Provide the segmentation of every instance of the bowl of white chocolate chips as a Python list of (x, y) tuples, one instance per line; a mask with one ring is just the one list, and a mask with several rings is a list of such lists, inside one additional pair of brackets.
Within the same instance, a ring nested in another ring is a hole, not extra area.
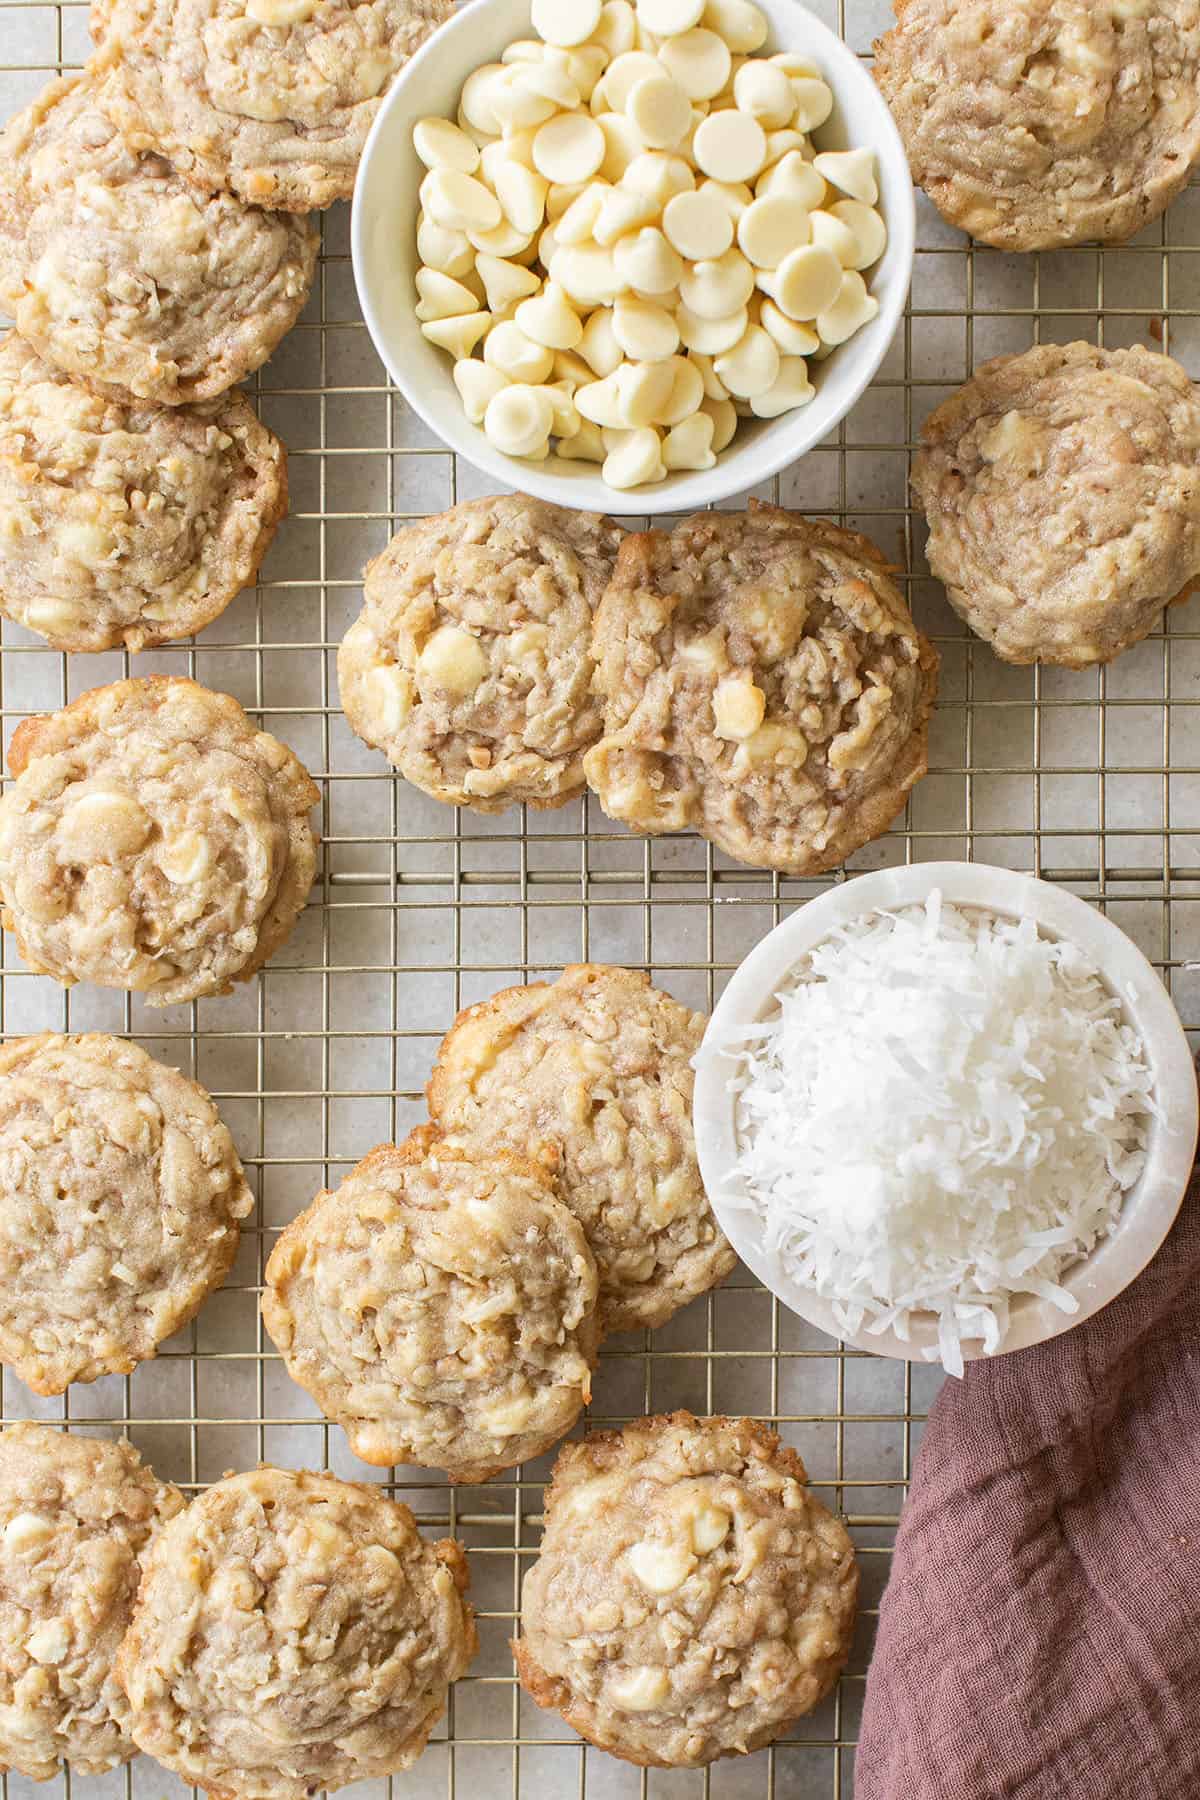
[(356, 185), (352, 226), (353, 267), (365, 318), (380, 356), (411, 408), (444, 443), (501, 483), (566, 505), (607, 511), (627, 491), (642, 514), (687, 511), (757, 487), (830, 435), (872, 380), (898, 327), (908, 290), (915, 242), (912, 187), (903, 147), (866, 65), (795, 0), (472, 0), (429, 39), (388, 94), (370, 135)]

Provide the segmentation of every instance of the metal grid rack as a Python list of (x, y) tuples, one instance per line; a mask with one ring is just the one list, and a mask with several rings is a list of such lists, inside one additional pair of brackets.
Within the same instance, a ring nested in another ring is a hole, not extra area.
[[(125, 1429), (156, 1468), (192, 1490), (257, 1458), (371, 1479), (285, 1376), (260, 1325), (256, 1296), (274, 1232), (375, 1142), (402, 1134), (421, 1114), (420, 1092), (438, 1039), (459, 1006), (578, 958), (632, 962), (687, 1002), (707, 1007), (739, 959), (774, 921), (822, 887), (736, 866), (694, 839), (637, 840), (583, 802), (549, 815), (480, 819), (442, 809), (396, 778), (348, 732), (337, 705), (335, 649), (358, 608), (360, 569), (399, 523), (481, 491), (480, 478), (437, 446), (389, 387), (358, 315), (348, 257), (348, 210), (327, 214), (319, 276), (305, 317), (253, 384), (263, 417), (289, 445), (293, 507), (255, 591), (245, 595), (194, 644), (142, 656), (136, 670), (184, 672), (236, 696), (303, 757), (322, 787), (323, 870), (298, 931), (261, 977), (236, 995), (154, 1014), (127, 997), (81, 988), (69, 994), (24, 970), (7, 940), (0, 969), (0, 1031), (97, 1028), (131, 1034), (214, 1091), (260, 1197), (231, 1280), (156, 1362), (44, 1403), (0, 1375), (0, 1418), (67, 1419), (74, 1429)], [(1042, 340), (1158, 343), (1200, 375), (1200, 187), (1195, 186), (1129, 247), (1013, 257), (970, 245), (922, 203), (911, 308), (877, 382), (837, 434), (772, 486), (769, 497), (864, 529), (903, 567), (916, 619), (937, 642), (944, 666), (929, 772), (895, 831), (853, 859), (851, 869), (964, 855), (1032, 870), (1104, 906), (1160, 967), (1191, 1030), (1200, 1025), (1200, 759), (1200, 616), (1194, 603), (1105, 672), (1009, 669), (963, 629), (928, 576), (905, 484), (915, 437), (927, 412), (987, 356)], [(424, 1759), (394, 1790), (415, 1800), (474, 1793), (518, 1800), (852, 1796), (854, 1739), (877, 1604), (920, 1431), (940, 1375), (851, 1353), (790, 1317), (743, 1272), (657, 1333), (611, 1340), (602, 1355), (590, 1421), (607, 1424), (676, 1405), (753, 1412), (779, 1424), (828, 1502), (845, 1512), (862, 1557), (865, 1611), (853, 1659), (835, 1697), (768, 1752), (700, 1774), (639, 1772), (591, 1750), (520, 1696), (508, 1651), (523, 1570), (537, 1550), (545, 1461), (481, 1488), (452, 1490), (426, 1472), (396, 1470), (393, 1487), (429, 1529), (456, 1531), (470, 1550), (483, 1649)], [(87, 52), (84, 5), (1, 0), (0, 98), (5, 116)], [(127, 656), (63, 657), (6, 624), (0, 678), (5, 742), (20, 718), (130, 671)], [(105, 1778), (63, 1780), (85, 1800), (151, 1800), (183, 1786), (143, 1760)], [(890, 20), (884, 0), (822, 0), (812, 7), (864, 54)], [(26, 1800), (27, 1783), (0, 1779), (6, 1800)]]

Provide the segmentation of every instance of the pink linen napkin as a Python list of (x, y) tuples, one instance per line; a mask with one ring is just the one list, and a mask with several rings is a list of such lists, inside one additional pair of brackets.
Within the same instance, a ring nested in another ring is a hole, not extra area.
[(855, 1800), (1200, 1800), (1200, 1175), (1165, 1246), (1136, 1283), (1099, 1315), (1048, 1345), (969, 1367), (964, 1381), (947, 1381), (932, 1411), (902, 1518), (868, 1683), (856, 1769)]

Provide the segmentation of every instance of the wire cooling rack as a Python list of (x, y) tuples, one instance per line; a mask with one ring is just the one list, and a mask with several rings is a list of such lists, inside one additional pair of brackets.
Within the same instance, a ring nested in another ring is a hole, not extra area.
[[(232, 694), (300, 754), (321, 785), (322, 871), (298, 931), (257, 981), (228, 998), (150, 1013), (135, 999), (82, 987), (69, 994), (24, 970), (7, 939), (0, 968), (0, 1031), (101, 1029), (130, 1034), (210, 1087), (235, 1135), (260, 1201), (229, 1283), (152, 1365), (40, 1402), (11, 1375), (0, 1376), (0, 1417), (66, 1420), (75, 1430), (125, 1430), (159, 1472), (191, 1490), (262, 1459), (373, 1480), (285, 1375), (257, 1317), (262, 1268), (278, 1228), (376, 1142), (400, 1136), (421, 1117), (421, 1092), (438, 1039), (460, 1006), (584, 957), (643, 966), (680, 999), (707, 1009), (735, 964), (778, 918), (822, 887), (736, 866), (694, 839), (635, 839), (583, 802), (548, 815), (461, 816), (416, 793), (350, 734), (338, 709), (335, 649), (360, 605), (360, 570), (400, 523), (484, 490), (479, 476), (441, 450), (390, 388), (359, 317), (348, 256), (348, 208), (327, 214), (319, 273), (307, 314), (252, 385), (262, 415), (290, 447), (292, 508), (255, 590), (243, 596), (195, 644), (137, 658), (136, 672), (182, 672)], [(1134, 937), (1162, 972), (1190, 1029), (1200, 1025), (1200, 749), (1200, 601), (1178, 609), (1151, 638), (1103, 672), (1010, 669), (964, 631), (928, 575), (906, 487), (913, 442), (927, 413), (987, 356), (1050, 340), (1157, 344), (1200, 375), (1200, 189), (1195, 186), (1129, 247), (1016, 257), (969, 245), (922, 201), (912, 306), (877, 380), (845, 425), (765, 495), (867, 531), (904, 570), (915, 615), (943, 657), (929, 773), (894, 832), (853, 859), (851, 869), (964, 856), (1034, 871), (1097, 902)], [(937, 1374), (851, 1353), (789, 1316), (742, 1270), (659, 1332), (611, 1340), (602, 1353), (590, 1422), (608, 1425), (672, 1406), (750, 1412), (771, 1420), (803, 1454), (816, 1488), (847, 1517), (863, 1563), (863, 1616), (852, 1660), (835, 1696), (771, 1750), (700, 1773), (640, 1772), (586, 1748), (516, 1688), (509, 1652), (523, 1570), (537, 1551), (544, 1461), (484, 1487), (453, 1490), (428, 1472), (396, 1470), (393, 1487), (432, 1532), (455, 1531), (469, 1547), (483, 1650), (421, 1763), (393, 1786), (398, 1797), (548, 1800), (851, 1798), (855, 1736), (873, 1628), (901, 1504)], [(0, 0), (0, 106), (5, 116), (87, 52), (85, 7)], [(19, 719), (131, 671), (124, 655), (63, 657), (4, 625), (0, 701), (6, 743)], [(62, 1782), (85, 1800), (157, 1800), (182, 1786), (144, 1759), (107, 1777)], [(878, 0), (825, 0), (812, 8), (865, 55), (890, 16)], [(27, 1800), (34, 1790), (12, 1777), (7, 1800)]]

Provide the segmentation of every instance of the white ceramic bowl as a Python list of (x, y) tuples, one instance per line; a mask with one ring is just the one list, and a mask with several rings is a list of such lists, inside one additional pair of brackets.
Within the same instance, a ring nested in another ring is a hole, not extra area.
[[(1165, 1117), (1151, 1121), (1146, 1168), (1124, 1203), (1118, 1228), (1061, 1282), (1080, 1303), (1071, 1315), (1032, 1295), (1014, 1300), (1003, 1353), (1030, 1346), (1070, 1329), (1112, 1301), (1150, 1261), (1171, 1229), (1191, 1174), (1197, 1138), (1197, 1085), (1192, 1057), (1176, 1009), (1151, 965), (1124, 933), (1084, 899), (1030, 876), (987, 865), (949, 862), (902, 867), (867, 874), (831, 889), (793, 914), (767, 935), (736, 971), (713, 1013), (700, 1054), (693, 1106), (697, 1147), (704, 1184), (720, 1223), (744, 1263), (787, 1307), (810, 1323), (861, 1350), (901, 1359), (924, 1361), (937, 1344), (935, 1317), (925, 1314), (909, 1343), (889, 1332), (846, 1337), (835, 1320), (832, 1304), (790, 1277), (777, 1254), (765, 1250), (752, 1208), (732, 1203), (741, 1186), (733, 1172), (738, 1150), (734, 1101), (727, 1085), (738, 1064), (726, 1048), (736, 1028), (772, 1015), (776, 992), (792, 969), (836, 928), (875, 910), (922, 904), (936, 887), (948, 902), (1004, 916), (1032, 918), (1045, 935), (1075, 942), (1101, 972), (1143, 1040), (1154, 1075), (1154, 1092)], [(984, 1354), (979, 1339), (963, 1344), (964, 1355), (972, 1360)]]
[(531, 36), (530, 0), (471, 0), (427, 41), (390, 89), (368, 137), (356, 183), (352, 221), (352, 257), (359, 298), (372, 339), (392, 379), (415, 411), (446, 445), (500, 483), (570, 507), (642, 514), (686, 513), (760, 486), (829, 435), (872, 381), (901, 320), (911, 277), (915, 233), (913, 192), (906, 156), (886, 104), (866, 67), (844, 43), (795, 0), (755, 0), (771, 24), (767, 48), (812, 51), (836, 97), (834, 116), (815, 136), (822, 149), (870, 146), (877, 151), (881, 208), (889, 230), (889, 247), (868, 281), (881, 306), (878, 317), (812, 371), (817, 396), (808, 406), (774, 421), (746, 421), (710, 472), (674, 472), (664, 482), (619, 494), (603, 481), (598, 466), (550, 459), (542, 464), (509, 458), (492, 447), (481, 429), (468, 423), (452, 378), (450, 357), (427, 342), (415, 317), (416, 225), (423, 168), (412, 146), (413, 125), (425, 115), (454, 116), (465, 78), (516, 39)]

